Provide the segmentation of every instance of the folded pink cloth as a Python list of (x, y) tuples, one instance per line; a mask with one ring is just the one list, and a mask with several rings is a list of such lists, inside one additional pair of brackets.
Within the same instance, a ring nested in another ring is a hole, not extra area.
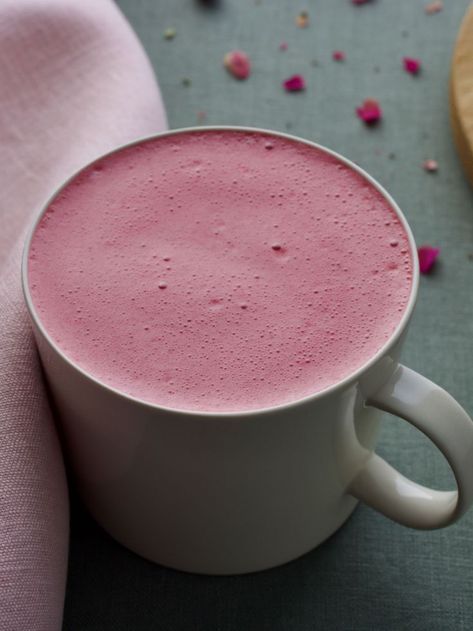
[(149, 62), (128, 24), (111, 0), (0, 0), (0, 145), (1, 149), (0, 194), (0, 526), (0, 631), (54, 631), (61, 627), (67, 560), (68, 536), (68, 503), (63, 461), (20, 289), (20, 256), (26, 231), (46, 199), (68, 175), (98, 155), (132, 139), (165, 129), (166, 119), (160, 95)]

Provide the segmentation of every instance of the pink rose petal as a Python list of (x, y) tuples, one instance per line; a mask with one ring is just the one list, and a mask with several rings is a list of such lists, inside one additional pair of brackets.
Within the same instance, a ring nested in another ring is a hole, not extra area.
[(420, 60), (414, 58), (404, 57), (403, 60), (403, 64), (405, 71), (413, 75), (417, 75), (420, 72), (421, 68), (421, 64)]
[(440, 249), (427, 245), (425, 245), (418, 248), (419, 266), (421, 274), (428, 274), (431, 270), (440, 252)]
[(371, 1), (372, 0), (351, 0), (352, 4), (357, 5), (362, 5), (367, 3)]
[(356, 108), (356, 113), (360, 119), (364, 121), (368, 125), (372, 125), (378, 122), (382, 117), (382, 110), (380, 106), (378, 101), (374, 99), (366, 99), (361, 106)]
[(443, 8), (443, 4), (442, 0), (434, 0), (426, 5), (424, 9), (427, 14), (430, 15), (440, 12)]
[(285, 80), (282, 84), (285, 90), (291, 92), (304, 90), (306, 86), (304, 76), (297, 74), (292, 76)]
[(247, 54), (242, 51), (236, 50), (227, 53), (224, 57), (224, 67), (236, 78), (242, 80), (248, 78), (251, 72), (251, 63)]
[(281, 42), (279, 46), (279, 50), (284, 51), (286, 51), (288, 49), (288, 45), (287, 42), (283, 41), (284, 42)]
[(340, 62), (345, 61), (346, 57), (345, 53), (343, 51), (337, 50), (332, 53), (332, 59), (335, 61)]
[(425, 170), (432, 173), (433, 172), (437, 172), (439, 167), (438, 166), (438, 162), (432, 159), (428, 159), (423, 162), (423, 166), (424, 170)]

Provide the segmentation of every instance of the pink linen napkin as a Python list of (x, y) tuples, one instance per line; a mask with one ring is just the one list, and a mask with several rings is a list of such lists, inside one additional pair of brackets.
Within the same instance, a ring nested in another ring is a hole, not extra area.
[(68, 531), (68, 501), (63, 461), (20, 289), (20, 257), (26, 231), (47, 198), (68, 175), (98, 155), (132, 139), (166, 129), (166, 117), (151, 67), (138, 41), (112, 0), (0, 0), (0, 218), (0, 631), (55, 631), (61, 627), (67, 563)]

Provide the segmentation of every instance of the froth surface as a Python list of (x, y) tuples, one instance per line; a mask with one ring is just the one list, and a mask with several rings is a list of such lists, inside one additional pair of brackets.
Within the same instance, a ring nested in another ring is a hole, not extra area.
[(200, 411), (243, 411), (287, 403), (320, 391), (350, 375), (376, 353), (393, 333), (406, 307), (411, 289), (412, 264), (407, 236), (397, 216), (380, 193), (361, 176), (327, 153), (291, 140), (258, 133), (231, 131), (200, 131), (173, 135), (127, 148), (86, 169), (55, 198), (36, 229), (30, 251), (28, 271), (32, 299), (46, 332), (70, 359), (101, 381), (139, 399), (173, 408)]

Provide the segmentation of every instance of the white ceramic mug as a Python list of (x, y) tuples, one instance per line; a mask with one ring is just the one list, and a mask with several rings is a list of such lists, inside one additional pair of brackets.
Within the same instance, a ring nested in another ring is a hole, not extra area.
[[(267, 409), (238, 413), (207, 413), (176, 411), (134, 399), (100, 382), (67, 359), (42, 326), (29, 292), (27, 269), (28, 252), (34, 227), (26, 244), (23, 261), (23, 287), (44, 369), (60, 418), (69, 457), (79, 489), (93, 516), (115, 539), (146, 558), (174, 568), (201, 573), (232, 574), (265, 569), (294, 559), (321, 543), (343, 524), (360, 500), (404, 525), (431, 530), (457, 521), (473, 501), (473, 422), (457, 402), (440, 387), (399, 363), (400, 352), (416, 300), (419, 275), (415, 242), (406, 220), (392, 198), (373, 179), (354, 164), (319, 145), (288, 136), (332, 154), (359, 173), (384, 196), (398, 216), (408, 236), (413, 264), (413, 282), (408, 306), (391, 338), (359, 370), (323, 391), (296, 402)], [(445, 455), (455, 475), (458, 490), (445, 492), (429, 489), (404, 477), (373, 451), (381, 409), (401, 417), (425, 433)]]

